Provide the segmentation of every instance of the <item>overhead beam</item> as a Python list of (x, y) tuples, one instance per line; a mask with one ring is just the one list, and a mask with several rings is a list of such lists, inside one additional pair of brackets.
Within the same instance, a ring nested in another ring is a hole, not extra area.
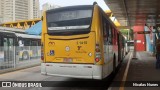
[(0, 26), (14, 28), (23, 29), (27, 29), (34, 25), (38, 22), (42, 20), (39, 18), (38, 19), (26, 20), (17, 21), (13, 22), (8, 22), (0, 24)]
[(131, 26), (129, 16), (127, 11), (128, 11), (126, 3), (126, 0), (123, 0), (124, 9), (125, 9), (126, 16), (128, 20), (128, 23), (131, 29)]

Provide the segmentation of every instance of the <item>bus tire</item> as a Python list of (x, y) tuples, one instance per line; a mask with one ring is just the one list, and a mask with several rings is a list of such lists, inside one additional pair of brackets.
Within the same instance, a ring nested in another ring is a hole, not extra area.
[(22, 58), (24, 60), (28, 60), (29, 58), (29, 53), (25, 51), (24, 53), (23, 51)]
[(117, 72), (116, 71), (116, 55), (114, 53), (113, 60), (113, 73)]

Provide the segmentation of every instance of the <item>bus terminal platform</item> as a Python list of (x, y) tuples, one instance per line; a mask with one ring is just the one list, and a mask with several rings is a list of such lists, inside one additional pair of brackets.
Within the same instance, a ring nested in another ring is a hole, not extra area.
[[(133, 59), (133, 52), (130, 52), (125, 58), (121, 65), (121, 67), (118, 72), (114, 79), (112, 85), (111, 83), (111, 87), (107, 90), (160, 90), (160, 69), (156, 69), (156, 57), (151, 54), (151, 53), (144, 51), (140, 52), (136, 52), (138, 53), (136, 55), (137, 59)], [(115, 86), (114, 84), (116, 83), (119, 82), (120, 87)]]

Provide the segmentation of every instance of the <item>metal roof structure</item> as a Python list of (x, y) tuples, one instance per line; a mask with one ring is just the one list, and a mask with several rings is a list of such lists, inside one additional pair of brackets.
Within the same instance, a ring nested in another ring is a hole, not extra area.
[(160, 0), (104, 0), (105, 2), (111, 10), (120, 23), (121, 25), (122, 26), (127, 28), (131, 28), (132, 26), (143, 25), (147, 24), (149, 26), (155, 26), (160, 23)]
[(13, 28), (26, 29), (27, 29), (34, 25), (38, 22), (42, 20), (39, 18), (36, 19), (28, 20), (23, 20), (12, 22), (8, 22), (0, 24), (0, 26)]
[(32, 35), (40, 35), (42, 31), (42, 21), (39, 21), (39, 22), (30, 28), (26, 30), (25, 29), (25, 33)]

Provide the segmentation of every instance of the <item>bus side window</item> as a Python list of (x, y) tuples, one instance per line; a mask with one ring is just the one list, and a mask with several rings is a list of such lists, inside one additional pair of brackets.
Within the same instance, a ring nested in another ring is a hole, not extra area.
[(31, 46), (38, 46), (38, 41), (36, 40), (32, 40), (31, 42)]
[(29, 50), (29, 49), (31, 45), (31, 40), (29, 39), (25, 39), (23, 40), (24, 44), (24, 48), (25, 50)]
[(108, 38), (107, 35), (108, 37), (107, 32), (107, 28), (105, 20), (103, 20), (103, 33), (104, 41), (104, 45), (107, 45)]
[(113, 27), (109, 26), (109, 31), (108, 29), (109, 33), (108, 39), (109, 45), (112, 45), (112, 28)]
[(3, 41), (1, 36), (0, 38), (0, 51), (3, 51), (2, 45), (3, 47)]
[(38, 46), (41, 46), (41, 40), (38, 40)]
[(109, 43), (109, 23), (106, 21), (105, 25), (106, 23), (106, 30), (107, 40), (106, 41), (108, 45)]
[(31, 46), (31, 41), (28, 39), (24, 39), (23, 42), (24, 42), (24, 46)]
[(117, 40), (117, 36), (116, 33), (117, 33), (115, 28), (113, 28), (113, 44), (116, 45), (117, 43), (116, 44)]

